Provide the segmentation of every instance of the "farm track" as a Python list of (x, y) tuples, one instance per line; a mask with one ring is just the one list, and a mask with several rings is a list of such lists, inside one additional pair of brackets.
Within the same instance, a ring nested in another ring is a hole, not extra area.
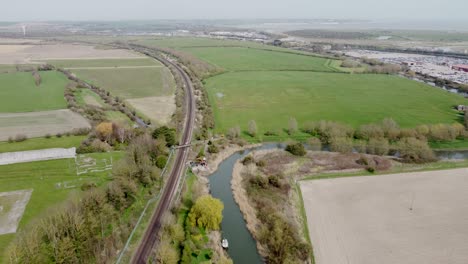
[[(157, 245), (158, 237), (162, 224), (162, 219), (164, 215), (169, 209), (173, 197), (176, 192), (182, 174), (184, 173), (189, 152), (189, 148), (185, 147), (177, 150), (174, 164), (168, 178), (164, 189), (159, 201), (159, 203), (155, 211), (145, 232), (136, 252), (133, 257), (131, 263), (136, 263), (138, 264), (147, 263), (154, 247)], [(187, 145), (191, 142), (195, 116), (195, 103), (193, 93), (193, 85), (187, 73), (180, 67), (176, 64), (168, 60), (162, 58), (158, 58), (154, 56), (148, 55), (149, 56), (160, 61), (167, 66), (172, 66), (183, 79), (185, 92), (185, 104), (186, 114), (181, 145)], [(136, 47), (134, 49), (139, 52), (141, 52), (142, 47)]]

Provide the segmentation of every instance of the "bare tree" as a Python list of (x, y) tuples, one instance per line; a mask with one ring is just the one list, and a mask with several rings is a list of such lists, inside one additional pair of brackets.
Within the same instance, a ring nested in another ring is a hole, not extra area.
[(254, 120), (250, 120), (252, 121), (249, 121), (248, 126), (248, 131), (250, 135), (250, 136), (255, 137), (257, 134), (257, 125), (255, 121)]
[(290, 117), (288, 127), (288, 134), (291, 135), (297, 133), (298, 129), (298, 124), (296, 119), (292, 117)]

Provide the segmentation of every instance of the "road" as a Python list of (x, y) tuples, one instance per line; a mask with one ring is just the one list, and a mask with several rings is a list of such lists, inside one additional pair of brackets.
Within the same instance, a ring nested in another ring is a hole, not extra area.
[[(188, 147), (178, 149), (175, 157), (175, 161), (166, 183), (158, 205), (152, 217), (149, 225), (136, 252), (132, 259), (132, 263), (140, 264), (147, 263), (153, 249), (158, 241), (158, 237), (162, 224), (163, 215), (170, 209), (171, 202), (176, 191), (181, 177), (185, 171), (189, 151)], [(190, 78), (185, 71), (176, 64), (168, 60), (151, 56), (152, 57), (160, 61), (167, 66), (172, 66), (182, 78), (184, 83), (185, 95), (185, 104), (186, 114), (182, 138), (179, 145), (189, 145), (191, 141), (195, 118), (195, 104), (193, 92), (193, 86)]]

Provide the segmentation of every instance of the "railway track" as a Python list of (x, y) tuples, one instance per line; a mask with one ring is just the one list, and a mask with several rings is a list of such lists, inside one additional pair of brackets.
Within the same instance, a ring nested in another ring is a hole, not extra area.
[[(161, 196), (160, 201), (155, 211), (139, 246), (132, 259), (131, 263), (139, 264), (148, 263), (151, 254), (158, 241), (158, 237), (162, 224), (162, 219), (164, 215), (170, 208), (171, 203), (178, 186), (181, 177), (185, 171), (185, 169), (189, 152), (189, 148), (192, 136), (195, 118), (195, 102), (193, 92), (193, 86), (189, 76), (182, 68), (175, 63), (163, 58), (152, 56), (148, 53), (147, 55), (160, 61), (167, 66), (172, 66), (175, 70), (182, 78), (184, 84), (185, 96), (185, 103), (186, 115), (184, 124), (183, 133), (180, 145), (185, 146), (176, 150), (175, 161), (166, 183), (165, 187)], [(145, 49), (149, 50), (147, 47), (135, 46), (134, 50), (141, 52), (141, 49)]]

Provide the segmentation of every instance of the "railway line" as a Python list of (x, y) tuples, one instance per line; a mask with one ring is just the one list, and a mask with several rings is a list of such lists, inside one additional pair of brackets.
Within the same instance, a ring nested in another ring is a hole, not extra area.
[[(182, 79), (185, 92), (185, 118), (182, 137), (180, 143), (180, 145), (185, 147), (178, 148), (176, 151), (175, 161), (171, 171), (166, 181), (166, 184), (157, 207), (144, 234), (140, 244), (137, 249), (132, 259), (131, 263), (139, 264), (148, 263), (151, 254), (158, 241), (158, 237), (162, 224), (162, 220), (164, 215), (170, 208), (171, 203), (178, 186), (181, 177), (185, 171), (195, 119), (195, 102), (193, 92), (193, 86), (189, 76), (179, 65), (167, 59), (159, 57), (152, 56), (147, 52), (143, 52), (150, 56), (160, 61), (167, 66), (172, 67)], [(149, 48), (138, 46), (131, 47), (137, 51), (142, 52), (142, 49), (147, 49)]]

